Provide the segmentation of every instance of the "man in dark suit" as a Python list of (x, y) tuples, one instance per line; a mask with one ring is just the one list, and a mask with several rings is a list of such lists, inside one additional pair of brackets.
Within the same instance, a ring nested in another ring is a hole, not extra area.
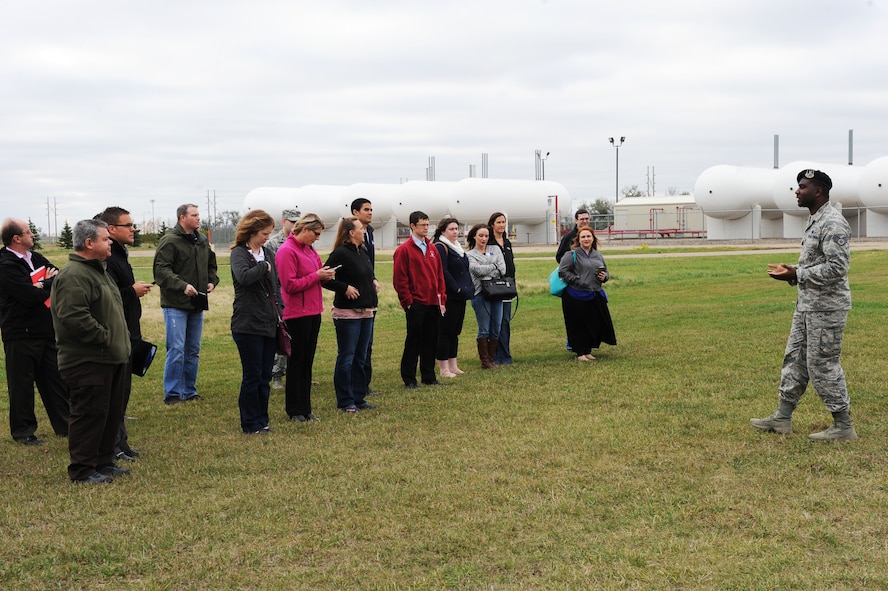
[[(365, 198), (356, 198), (351, 205), (352, 214), (361, 222), (365, 230), (365, 236), (363, 247), (367, 250), (371, 263), (375, 269), (375, 248), (374, 231), (371, 225), (373, 214), (372, 202)], [(373, 337), (371, 332), (370, 343), (368, 347), (365, 368), (367, 384), (366, 395), (374, 395), (382, 393), (371, 389), (370, 384), (372, 377), (372, 345)], [(378, 294), (380, 290), (380, 285), (374, 274), (373, 282)]]
[(57, 367), (57, 351), (50, 310), (47, 304), (58, 268), (37, 252), (32, 252), (34, 237), (27, 222), (20, 219), (6, 219), (0, 229), (4, 247), (0, 252), (0, 329), (4, 346), (9, 400), (9, 418), (11, 433), (14, 440), (25, 445), (39, 445), (43, 442), (35, 435), (38, 425), (34, 408), (34, 385), (36, 384), (54, 432), (60, 436), (68, 436), (69, 404), (68, 392)]

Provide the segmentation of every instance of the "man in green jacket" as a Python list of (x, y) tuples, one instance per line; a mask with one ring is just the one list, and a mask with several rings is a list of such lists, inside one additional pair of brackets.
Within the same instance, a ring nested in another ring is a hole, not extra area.
[(177, 210), (178, 222), (174, 228), (161, 237), (156, 250), (153, 266), (155, 283), (160, 287), (161, 303), (165, 322), (167, 351), (164, 372), (164, 402), (169, 405), (181, 402), (201, 399), (196, 390), (196, 383), (203, 323), (203, 311), (208, 308), (208, 296), (219, 282), (216, 259), (207, 239), (199, 232), (200, 218), (197, 205), (184, 203)]
[(81, 220), (73, 228), (73, 244), (75, 253), (69, 255), (69, 263), (59, 271), (54, 282), (51, 310), (58, 351), (58, 365), (61, 376), (69, 388), (70, 404), (69, 444), (70, 462), (67, 474), (72, 481), (93, 484), (112, 482), (113, 477), (130, 473), (114, 464), (114, 448), (123, 411), (124, 377), (131, 350), (129, 333), (124, 315), (122, 299), (115, 283), (106, 273), (105, 260), (111, 255), (111, 240), (106, 223), (98, 220)]

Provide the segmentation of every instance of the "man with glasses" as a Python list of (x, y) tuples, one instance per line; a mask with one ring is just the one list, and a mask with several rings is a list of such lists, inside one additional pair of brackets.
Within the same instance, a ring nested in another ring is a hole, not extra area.
[(5, 219), (0, 230), (4, 247), (0, 251), (0, 330), (4, 346), (9, 403), (9, 422), (12, 438), (23, 445), (36, 446), (44, 443), (35, 435), (38, 425), (34, 407), (34, 390), (35, 382), (54, 432), (60, 436), (68, 436), (69, 396), (57, 366), (57, 350), (49, 305), (52, 286), (59, 269), (38, 253), (31, 250), (34, 246), (34, 237), (27, 222), (22, 219)]
[(435, 354), (439, 321), (446, 311), (446, 291), (442, 265), (436, 249), (427, 237), (430, 225), (428, 215), (420, 211), (410, 213), (409, 220), (411, 234), (393, 253), (393, 284), (400, 302), (406, 313), (407, 332), (400, 367), (402, 380), (408, 389), (417, 389), (416, 367), (418, 359), (422, 383), (426, 385), (442, 385), (436, 380), (435, 367)]
[(561, 241), (555, 257), (559, 263), (564, 254), (572, 250), (572, 244), (576, 237), (579, 229), (590, 226), (590, 215), (588, 211), (584, 209), (578, 209), (574, 216), (575, 218), (575, 227), (567, 234), (563, 237)]
[(155, 254), (153, 266), (155, 283), (159, 285), (166, 332), (166, 360), (164, 370), (164, 404), (171, 405), (186, 401), (200, 400), (196, 385), (203, 321), (203, 311), (208, 309), (208, 296), (219, 282), (216, 257), (206, 237), (199, 232), (200, 218), (197, 204), (183, 204), (177, 208), (178, 221), (175, 227), (160, 238)]
[[(141, 280), (136, 281), (128, 257), (127, 246), (133, 245), (135, 240), (135, 226), (129, 211), (119, 207), (108, 207), (95, 218), (108, 224), (108, 230), (111, 240), (111, 254), (106, 260), (106, 273), (114, 281), (121, 295), (126, 323), (129, 330), (131, 344), (141, 340), (140, 320), (142, 312), (140, 299), (150, 291), (152, 285)], [(116, 460), (134, 461), (140, 454), (129, 445), (128, 434), (125, 424), (125, 417), (132, 386), (132, 354), (127, 363), (123, 378), (123, 414), (114, 451)]]

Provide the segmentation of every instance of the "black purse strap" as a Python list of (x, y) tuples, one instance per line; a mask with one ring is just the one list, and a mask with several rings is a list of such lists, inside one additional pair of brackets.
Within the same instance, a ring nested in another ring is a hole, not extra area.
[(266, 276), (264, 279), (268, 287), (267, 294), (273, 305), (273, 308), (279, 323), (283, 322), (282, 316), (280, 311), (279, 311), (276, 299), (274, 297), (274, 289), (271, 281), (270, 276)]

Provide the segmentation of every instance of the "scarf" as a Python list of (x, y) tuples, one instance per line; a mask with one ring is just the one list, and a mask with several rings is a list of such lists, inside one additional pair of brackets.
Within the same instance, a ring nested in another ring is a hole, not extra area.
[(437, 240), (449, 247), (451, 249), (455, 251), (460, 257), (464, 257), (464, 251), (458, 241), (454, 243), (450, 241), (442, 235)]

